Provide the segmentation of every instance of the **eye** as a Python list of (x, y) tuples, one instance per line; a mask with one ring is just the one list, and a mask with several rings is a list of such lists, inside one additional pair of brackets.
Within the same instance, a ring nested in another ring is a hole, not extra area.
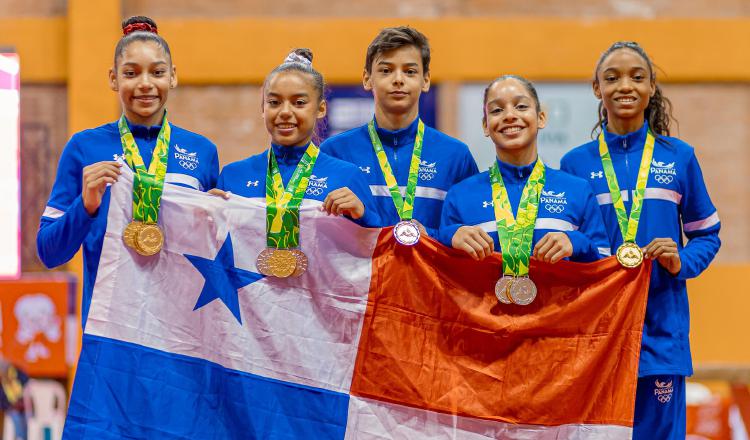
[(497, 107), (490, 109), (489, 113), (492, 114), (497, 114), (501, 113), (502, 109), (498, 107)]
[(522, 110), (523, 111), (528, 109), (530, 107), (526, 104), (525, 104), (519, 103), (521, 104), (518, 104), (514, 107), (518, 110)]
[(279, 103), (280, 102), (276, 99), (270, 98), (272, 99), (269, 99), (265, 102), (270, 106), (277, 106)]
[(390, 69), (386, 67), (383, 67), (379, 69), (379, 72), (384, 74), (388, 74), (392, 71)]
[(295, 105), (299, 106), (303, 106), (307, 104), (307, 101), (302, 99), (299, 99), (295, 101)]
[(645, 75), (638, 73), (640, 74), (637, 74), (633, 75), (633, 79), (637, 81), (642, 81), (645, 77)]
[(617, 77), (614, 75), (606, 75), (605, 77), (605, 81), (609, 82), (613, 82), (617, 80)]
[(154, 75), (158, 77), (164, 76), (166, 74), (166, 70), (161, 69), (157, 69), (159, 70), (154, 71)]
[(131, 78), (135, 76), (135, 72), (131, 70), (125, 70), (127, 71), (123, 71), (122, 74), (124, 77)]
[(415, 69), (411, 68), (412, 69), (408, 69), (406, 73), (409, 75), (415, 75), (419, 72)]

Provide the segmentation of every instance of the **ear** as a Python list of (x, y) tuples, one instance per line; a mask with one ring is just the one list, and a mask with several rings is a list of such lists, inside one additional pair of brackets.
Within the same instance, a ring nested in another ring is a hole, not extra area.
[(486, 115), (484, 117), (483, 115), (482, 122), (483, 132), (485, 137), (489, 137), (490, 135), (489, 129), (488, 127)]
[(117, 80), (116, 73), (114, 69), (115, 68), (110, 68), (108, 73), (110, 89), (116, 92), (119, 90)]
[(545, 128), (546, 126), (547, 119), (547, 115), (545, 111), (541, 109), (538, 115), (538, 128), (541, 129)]
[(372, 91), (373, 87), (372, 86), (371, 78), (371, 74), (367, 72), (367, 69), (363, 69), (363, 88), (367, 91)]
[(651, 89), (650, 94), (649, 96), (652, 97), (655, 95), (656, 91), (656, 83), (653, 79), (650, 84)]
[(601, 100), (602, 98), (601, 92), (599, 88), (599, 83), (596, 79), (592, 81), (592, 89), (595, 96), (598, 100)]
[(172, 66), (171, 70), (170, 81), (170, 88), (176, 88), (178, 84), (177, 71), (176, 66)]
[(423, 81), (422, 92), (425, 93), (429, 91), (431, 83), (430, 74), (429, 72), (426, 72), (423, 77)]
[(318, 110), (317, 119), (321, 119), (325, 117), (327, 113), (327, 101), (323, 99), (320, 103), (318, 107)]

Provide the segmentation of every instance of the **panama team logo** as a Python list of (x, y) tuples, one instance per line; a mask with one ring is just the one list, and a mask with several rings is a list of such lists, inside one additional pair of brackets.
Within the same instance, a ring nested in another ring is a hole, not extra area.
[(676, 177), (677, 173), (675, 167), (675, 162), (668, 163), (657, 161), (656, 159), (652, 159), (651, 174), (654, 175), (654, 180), (658, 183), (664, 185), (671, 184)]
[(419, 178), (424, 181), (432, 180), (437, 174), (436, 162), (429, 163), (424, 160), (422, 160), (419, 167)]
[(564, 211), (567, 204), (567, 199), (565, 196), (565, 192), (556, 193), (552, 190), (545, 191), (543, 188), (542, 193), (540, 200), (540, 205), (543, 205), (548, 212), (556, 214), (560, 214)]
[(195, 170), (199, 165), (199, 160), (197, 156), (197, 152), (189, 152), (185, 149), (178, 146), (180, 145), (175, 145), (176, 152), (174, 154), (175, 159), (177, 159), (180, 166), (187, 170)]
[(312, 196), (321, 196), (327, 188), (327, 181), (328, 177), (318, 177), (314, 175), (310, 175), (308, 186), (305, 194)]
[(665, 381), (661, 382), (656, 378), (655, 383), (654, 394), (661, 403), (664, 404), (668, 403), (671, 399), (674, 391), (673, 386), (673, 381), (670, 380), (669, 382)]

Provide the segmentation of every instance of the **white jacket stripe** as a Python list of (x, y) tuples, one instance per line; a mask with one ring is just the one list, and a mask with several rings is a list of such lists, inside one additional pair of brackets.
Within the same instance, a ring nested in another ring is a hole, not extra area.
[(44, 211), (42, 215), (44, 217), (55, 219), (62, 217), (65, 213), (65, 212), (56, 208), (52, 207), (48, 205), (49, 206), (46, 206)]
[[(439, 200), (444, 200), (446, 196), (447, 191), (436, 188), (416, 186), (415, 197), (434, 199)], [(391, 197), (390, 189), (385, 185), (370, 185), (370, 189), (373, 196)], [(399, 186), (399, 189), (402, 196), (405, 196), (406, 186)]]
[(719, 220), (718, 212), (714, 212), (713, 214), (708, 217), (701, 220), (690, 222), (683, 225), (684, 232), (689, 232), (707, 229), (719, 223), (720, 219)]
[[(670, 201), (676, 204), (680, 204), (682, 196), (681, 194), (675, 191), (661, 188), (646, 188), (644, 192), (644, 200), (649, 199)], [(596, 195), (596, 198), (599, 205), (607, 205), (613, 203), (610, 193), (601, 193)], [(630, 192), (625, 190), (621, 191), (624, 202), (630, 201)]]
[(166, 173), (165, 178), (165, 183), (177, 183), (190, 186), (194, 189), (202, 191), (204, 190), (199, 180), (192, 176), (180, 173)]

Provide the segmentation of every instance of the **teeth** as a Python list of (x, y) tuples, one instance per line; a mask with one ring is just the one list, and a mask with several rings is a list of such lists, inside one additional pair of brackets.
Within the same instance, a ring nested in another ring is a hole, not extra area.
[(617, 100), (618, 102), (622, 102), (627, 103), (633, 102), (636, 100), (633, 98), (627, 97), (625, 98), (618, 98)]
[(277, 127), (281, 129), (285, 129), (294, 128), (295, 126), (291, 124), (281, 124), (277, 126)]
[(515, 133), (521, 131), (522, 128), (520, 127), (509, 127), (502, 130), (503, 135), (504, 134), (510, 134)]

